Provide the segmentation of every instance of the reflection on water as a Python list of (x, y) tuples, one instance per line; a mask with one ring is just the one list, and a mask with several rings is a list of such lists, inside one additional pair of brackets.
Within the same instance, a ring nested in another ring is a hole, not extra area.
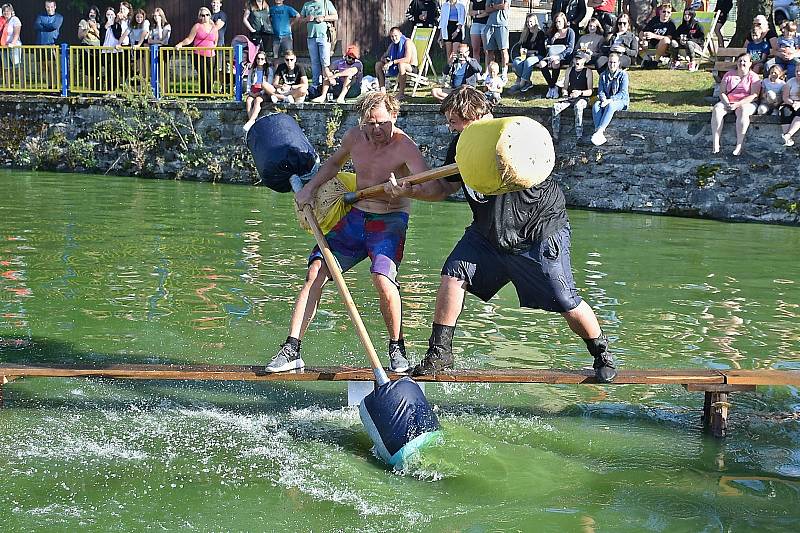
[[(733, 394), (732, 435), (723, 444), (701, 435), (698, 417), (703, 395), (666, 385), (650, 387), (446, 384), (425, 389), (445, 427), (446, 437), (403, 476), (387, 473), (369, 453), (370, 445), (340, 383), (185, 383), (27, 379), (6, 387), (7, 410), (0, 411), (0, 464), (8, 464), (0, 501), (0, 519), (13, 530), (94, 528), (135, 530), (147, 527), (214, 530), (302, 529), (307, 530), (532, 530), (570, 531), (633, 530), (790, 530), (800, 518), (800, 397), (794, 388), (762, 388), (758, 394)], [(285, 338), (290, 309), (301, 283), (312, 238), (297, 228), (290, 198), (256, 188), (110, 178), (0, 172), (0, 361), (26, 362), (262, 364)], [(572, 211), (573, 265), (581, 294), (594, 308), (626, 368), (800, 368), (798, 228)], [(592, 362), (559, 315), (520, 308), (510, 285), (488, 304), (468, 297), (455, 344), (458, 366), (493, 368), (581, 368)], [(441, 262), (470, 219), (467, 207), (459, 204), (417, 204), (399, 277), (404, 299), (404, 333), (414, 358), (425, 351)], [(303, 346), (307, 365), (365, 365), (361, 348), (334, 288), (329, 288)], [(386, 343), (384, 326), (365, 264), (345, 276), (380, 354)]]

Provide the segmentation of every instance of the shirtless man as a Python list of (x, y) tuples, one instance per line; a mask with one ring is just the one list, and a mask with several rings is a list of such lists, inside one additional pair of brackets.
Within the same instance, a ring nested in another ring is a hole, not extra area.
[[(392, 198), (387, 195), (358, 201), (349, 212), (326, 236), (329, 246), (345, 272), (367, 257), (371, 259), (371, 276), (380, 299), (380, 307), (389, 336), (389, 369), (395, 372), (407, 372), (409, 365), (401, 332), (401, 300), (396, 278), (399, 265), (402, 259), (410, 207), (409, 198)], [(415, 142), (395, 126), (400, 104), (391, 94), (373, 91), (360, 98), (357, 105), (360, 117), (359, 125), (347, 131), (340, 146), (331, 156), (296, 197), (297, 204), (301, 206), (312, 203), (317, 188), (334, 177), (348, 160), (352, 160), (359, 189), (389, 181), (391, 172), (398, 178), (429, 169)], [(275, 357), (265, 368), (270, 372), (281, 372), (305, 367), (299, 351), (301, 340), (316, 312), (323, 286), (331, 277), (319, 250), (316, 246), (310, 256), (306, 280), (296, 300), (289, 327), (289, 335)]]

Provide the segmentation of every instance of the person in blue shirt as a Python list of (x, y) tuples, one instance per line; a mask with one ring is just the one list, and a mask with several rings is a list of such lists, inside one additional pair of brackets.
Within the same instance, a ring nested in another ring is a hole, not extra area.
[(277, 58), (282, 57), (285, 53), (294, 49), (293, 38), (291, 24), (295, 21), (301, 18), (300, 14), (291, 6), (284, 4), (284, 0), (275, 0), (275, 5), (270, 9), (271, 21), (273, 32), (273, 57)]
[(595, 131), (591, 138), (591, 142), (596, 146), (604, 144), (607, 140), (604, 133), (616, 111), (628, 109), (629, 101), (629, 84), (627, 71), (620, 69), (620, 55), (613, 52), (609, 55), (607, 68), (600, 76), (598, 88), (598, 98), (592, 109)]
[(36, 45), (53, 45), (57, 43), (60, 34), (60, 30), (63, 23), (63, 16), (56, 12), (56, 2), (48, 0), (44, 2), (44, 6), (45, 12), (36, 16), (34, 23), (34, 27), (36, 34)]

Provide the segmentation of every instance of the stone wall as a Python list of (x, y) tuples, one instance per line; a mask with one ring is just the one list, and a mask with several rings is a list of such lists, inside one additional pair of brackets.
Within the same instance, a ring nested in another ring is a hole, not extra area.
[[(569, 110), (563, 115), (561, 140), (557, 145), (558, 162), (553, 176), (560, 182), (570, 206), (623, 211), (636, 211), (735, 220), (800, 225), (800, 152), (797, 147), (783, 148), (776, 117), (755, 117), (747, 138), (743, 156), (729, 155), (734, 145), (733, 123), (725, 123), (721, 155), (710, 155), (710, 113), (676, 114), (618, 113), (607, 132), (609, 143), (597, 149), (587, 141), (592, 131), (590, 111), (586, 111), (584, 140), (575, 142), (572, 115)], [(0, 140), (0, 164), (9, 167), (32, 167), (55, 170), (122, 174), (157, 178), (207, 180), (248, 184), (258, 182), (244, 143), (242, 105), (228, 102), (148, 103), (139, 110), (122, 99), (8, 97), (0, 105), (0, 118), (5, 128)], [(306, 104), (282, 109), (296, 118), (323, 157), (335, 148), (344, 131), (357, 122), (351, 105)], [(441, 165), (450, 137), (436, 105), (404, 105), (398, 124), (416, 140), (431, 165)], [(141, 129), (118, 136), (98, 138), (98, 127), (126, 116)], [(548, 109), (499, 107), (496, 115), (526, 114), (549, 125)], [(119, 138), (152, 138), (156, 131), (164, 140), (146, 146), (121, 146)], [(158, 107), (157, 121), (147, 115)]]

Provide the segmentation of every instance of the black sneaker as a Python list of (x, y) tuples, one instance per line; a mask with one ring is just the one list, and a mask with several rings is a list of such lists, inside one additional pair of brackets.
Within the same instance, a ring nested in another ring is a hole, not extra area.
[(389, 370), (396, 373), (403, 373), (408, 371), (410, 367), (410, 363), (406, 355), (404, 345), (392, 343), (389, 348)]
[(300, 352), (288, 343), (284, 343), (274, 358), (265, 368), (266, 372), (275, 373), (288, 371), (298, 369), (302, 369), (305, 365), (300, 355)]
[(608, 350), (608, 338), (604, 335), (594, 339), (585, 340), (588, 348), (594, 359), (593, 366), (595, 373), (596, 380), (600, 383), (610, 383), (617, 377), (617, 372), (615, 368), (613, 356)]
[(454, 368), (454, 359), (451, 351), (447, 350), (443, 346), (434, 345), (429, 348), (424, 358), (419, 364), (415, 366), (411, 372), (412, 376), (430, 375), (434, 375), (438, 372)]

